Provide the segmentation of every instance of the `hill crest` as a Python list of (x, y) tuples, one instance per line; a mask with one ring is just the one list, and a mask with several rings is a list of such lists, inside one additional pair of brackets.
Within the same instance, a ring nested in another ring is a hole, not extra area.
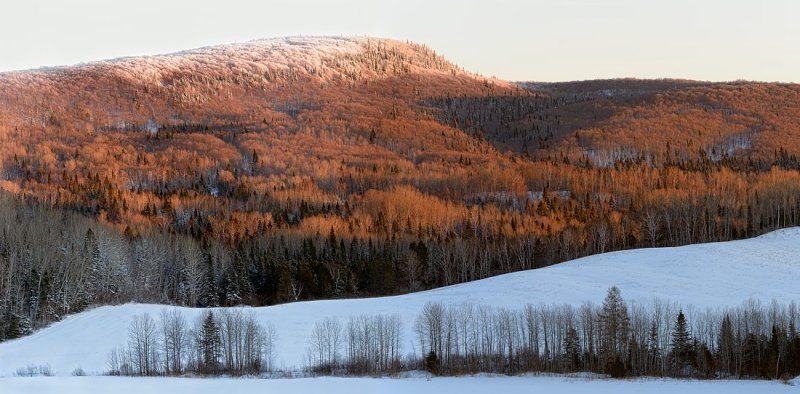
[(295, 72), (304, 73), (326, 80), (367, 78), (394, 74), (414, 72), (435, 72), (477, 76), (466, 72), (424, 45), (384, 38), (361, 37), (307, 36), (286, 37), (254, 40), (245, 42), (208, 46), (164, 54), (123, 57), (65, 66), (60, 66), (0, 73), (0, 82), (35, 77), (55, 77), (73, 74), (103, 72), (111, 72), (144, 82), (157, 82), (175, 72), (192, 72), (199, 76), (237, 72), (263, 76), (267, 80), (272, 78), (271, 73), (295, 69)]

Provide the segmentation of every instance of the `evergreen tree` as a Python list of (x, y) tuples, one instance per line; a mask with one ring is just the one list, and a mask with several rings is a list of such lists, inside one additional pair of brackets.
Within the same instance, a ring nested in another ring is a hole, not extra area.
[(577, 332), (574, 327), (570, 327), (567, 332), (563, 340), (564, 354), (564, 359), (567, 370), (571, 372), (581, 368), (581, 362), (580, 358), (581, 352), (580, 339)]
[(785, 366), (786, 362), (785, 357), (785, 353), (787, 349), (787, 338), (783, 330), (776, 325), (773, 325), (770, 340), (766, 351), (766, 355), (762, 360), (762, 369), (764, 377), (777, 379), (785, 370)]
[(426, 371), (433, 375), (438, 375), (440, 371), (440, 363), (437, 355), (435, 351), (431, 350), (425, 358), (424, 361), (424, 366)]
[(741, 351), (741, 364), (742, 366), (741, 375), (748, 377), (756, 377), (760, 375), (761, 347), (758, 337), (753, 333), (748, 333), (744, 338)]
[(718, 366), (721, 372), (729, 375), (734, 373), (733, 363), (734, 347), (734, 336), (730, 317), (727, 313), (722, 321), (717, 346), (718, 352), (717, 356), (718, 362)]
[(213, 313), (209, 311), (204, 318), (199, 339), (202, 359), (202, 372), (214, 374), (219, 372), (220, 360), (222, 351), (221, 342), (220, 331), (215, 319)]
[(691, 368), (694, 363), (692, 340), (691, 334), (685, 316), (681, 309), (676, 319), (672, 334), (672, 349), (671, 358), (673, 363), (674, 371), (679, 374), (686, 374), (691, 372)]
[(661, 353), (659, 343), (658, 327), (655, 321), (651, 323), (647, 346), (648, 368), (648, 372), (652, 373), (655, 372), (660, 373), (661, 359)]
[(712, 376), (716, 370), (716, 363), (713, 355), (706, 344), (699, 344), (695, 337), (693, 348), (695, 349), (695, 363), (699, 372), (706, 378), (714, 377)]
[(337, 256), (337, 245), (338, 245), (335, 232), (333, 227), (331, 227), (326, 241), (325, 250), (325, 254), (326, 258), (330, 261), (334, 261)]
[(9, 312), (4, 316), (5, 323), (4, 332), (0, 333), (0, 337), (4, 337), (6, 339), (13, 339), (28, 335), (32, 332), (32, 327), (30, 319), (25, 316), (13, 312)]
[(786, 370), (790, 376), (797, 376), (800, 372), (800, 337), (795, 326), (794, 322), (790, 322), (788, 343), (787, 346), (787, 351)]
[(213, 260), (209, 252), (205, 256), (205, 261), (206, 269), (202, 284), (201, 285), (198, 303), (200, 307), (215, 307), (219, 305), (219, 296), (217, 289)]
[(102, 264), (99, 245), (93, 230), (89, 228), (84, 239), (84, 252), (85, 266), (88, 270), (88, 279), (84, 284), (84, 293), (88, 303), (95, 302), (101, 302), (105, 300), (101, 299), (106, 295), (103, 286), (103, 281)]
[(237, 278), (233, 275), (228, 272), (223, 279), (223, 282), (221, 286), (224, 296), (224, 305), (229, 306), (235, 306), (240, 304), (242, 299), (241, 295), (242, 293), (240, 287), (239, 287)]
[(615, 359), (627, 356), (627, 352), (625, 348), (628, 342), (629, 322), (629, 316), (627, 311), (627, 307), (621, 295), (620, 289), (614, 286), (609, 289), (601, 310), (599, 316), (599, 320), (601, 332), (601, 356), (605, 364)]

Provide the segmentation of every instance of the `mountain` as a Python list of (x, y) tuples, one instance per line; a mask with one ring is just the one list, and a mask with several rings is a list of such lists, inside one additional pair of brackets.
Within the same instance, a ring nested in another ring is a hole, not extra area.
[[(61, 206), (72, 206), (113, 223), (123, 223), (137, 233), (155, 223), (164, 226), (170, 221), (142, 214), (154, 205), (160, 210), (164, 200), (181, 193), (180, 209), (227, 210), (219, 205), (220, 197), (233, 197), (246, 205), (244, 216), (255, 222), (247, 213), (275, 204), (285, 205), (301, 199), (314, 207), (343, 202), (350, 194), (415, 182), (434, 183), (453, 175), (454, 162), (475, 156), (475, 162), (507, 162), (492, 146), (436, 122), (417, 102), (423, 98), (442, 95), (484, 95), (494, 91), (518, 89), (505, 82), (491, 80), (463, 72), (424, 46), (382, 39), (297, 37), (205, 48), (171, 55), (122, 59), (71, 67), (0, 74), (0, 134), (6, 146), (1, 153), (3, 187), (13, 192), (28, 193)], [(391, 171), (393, 180), (381, 179)]]
[(461, 283), (615, 250), (740, 239), (800, 224), (799, 85), (746, 82), (716, 83), (675, 80), (607, 80), (558, 83), (514, 83), (473, 74), (453, 64), (423, 45), (376, 38), (292, 37), (204, 48), (167, 55), (119, 59), (66, 67), (0, 74), (0, 210), (8, 220), (0, 223), (0, 339), (14, 338), (90, 306), (129, 302), (170, 303), (187, 306), (270, 305), (293, 301), (400, 294)]
[[(129, 130), (149, 131), (160, 126), (181, 126), (206, 122), (210, 125), (246, 121), (250, 115), (256, 124), (265, 116), (269, 117), (288, 112), (296, 116), (302, 108), (285, 108), (291, 103), (302, 107), (306, 100), (325, 100), (316, 97), (327, 88), (337, 90), (343, 86), (365, 85), (387, 79), (408, 77), (416, 78), (476, 80), (424, 46), (384, 39), (319, 37), (315, 38), (293, 37), (210, 47), (166, 55), (109, 60), (70, 67), (3, 73), (1, 79), (6, 127), (38, 126), (43, 127), (58, 125), (68, 129), (120, 131)], [(416, 88), (421, 92), (433, 87), (427, 83)], [(24, 92), (25, 96), (15, 95)]]
[[(707, 312), (729, 311), (743, 305), (751, 314), (768, 307), (772, 300), (784, 306), (800, 298), (800, 289), (796, 284), (800, 278), (800, 227), (770, 233), (760, 237), (739, 241), (617, 252), (588, 257), (545, 268), (514, 273), (433, 290), (391, 297), (302, 302), (258, 308), (232, 308), (253, 315), (258, 322), (275, 326), (275, 367), (286, 370), (305, 367), (315, 323), (328, 317), (335, 318), (344, 324), (353, 317), (398, 314), (402, 323), (400, 355), (419, 352), (415, 322), (429, 301), (456, 307), (464, 305), (519, 311), (528, 304), (536, 306), (571, 305), (577, 315), (584, 302), (600, 303), (609, 287), (618, 285), (624, 298), (631, 306), (631, 313), (638, 313), (634, 307), (659, 308), (670, 325), (679, 306), (687, 312), (698, 339), (704, 340), (703, 324), (716, 325), (719, 321), (701, 321)], [(31, 365), (49, 365), (56, 375), (68, 375), (79, 366), (90, 374), (106, 372), (109, 352), (127, 343), (129, 325), (137, 315), (148, 314), (157, 320), (162, 310), (178, 310), (192, 325), (208, 310), (149, 304), (126, 304), (100, 307), (67, 318), (27, 337), (0, 344), (0, 376), (12, 376), (17, 369)], [(536, 316), (537, 320), (547, 325), (545, 318)]]

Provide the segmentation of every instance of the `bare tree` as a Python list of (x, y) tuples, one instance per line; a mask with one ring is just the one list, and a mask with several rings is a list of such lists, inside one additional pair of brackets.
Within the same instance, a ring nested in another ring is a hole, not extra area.
[(132, 359), (132, 364), (136, 374), (146, 376), (156, 373), (158, 367), (157, 336), (157, 327), (151, 316), (147, 313), (135, 316), (128, 330), (128, 343)]
[(444, 321), (445, 309), (442, 304), (429, 302), (426, 303), (416, 321), (415, 328), (420, 344), (420, 348), (423, 355), (433, 351), (440, 358), (443, 353)]
[(302, 293), (303, 289), (303, 285), (296, 280), (292, 278), (290, 285), (290, 298), (294, 301), (298, 301)]
[(652, 209), (648, 209), (644, 211), (642, 219), (642, 224), (646, 233), (649, 242), (651, 247), (656, 247), (660, 239), (661, 233), (661, 224), (662, 218), (659, 212), (654, 208)]
[(375, 316), (360, 316), (351, 318), (346, 327), (347, 357), (346, 365), (350, 373), (382, 373), (399, 370), (400, 363), (401, 319), (396, 315), (385, 316), (379, 315)]
[(310, 346), (308, 350), (308, 354), (310, 366), (319, 372), (334, 373), (339, 365), (340, 348), (343, 340), (343, 329), (338, 319), (329, 317), (316, 323), (311, 335)]
[(162, 344), (163, 349), (164, 371), (167, 374), (174, 374), (178, 375), (182, 373), (184, 369), (186, 361), (185, 351), (188, 347), (189, 337), (186, 320), (182, 313), (177, 309), (163, 309), (160, 316)]

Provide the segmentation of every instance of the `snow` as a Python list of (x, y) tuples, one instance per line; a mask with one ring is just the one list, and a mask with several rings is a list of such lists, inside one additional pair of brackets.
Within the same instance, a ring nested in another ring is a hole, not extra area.
[[(579, 304), (589, 301), (599, 304), (610, 286), (619, 286), (626, 301), (647, 304), (659, 299), (700, 308), (721, 308), (738, 306), (751, 298), (765, 303), (775, 300), (782, 303), (800, 302), (800, 228), (790, 228), (748, 240), (617, 252), (587, 257), (545, 268), (509, 274), (464, 284), (393, 297), (302, 302), (256, 308), (242, 307), (263, 324), (272, 324), (277, 331), (276, 365), (285, 370), (302, 368), (309, 336), (315, 322), (332, 315), (344, 322), (353, 315), (398, 314), (402, 319), (404, 353), (412, 353), (417, 343), (412, 324), (426, 302), (433, 301), (451, 305), (467, 303), (517, 309), (527, 304)], [(148, 313), (155, 318), (164, 308), (178, 308), (193, 323), (205, 310), (141, 304), (99, 307), (67, 318), (27, 337), (0, 344), (0, 376), (13, 376), (16, 369), (30, 365), (49, 365), (57, 376), (67, 376), (79, 366), (89, 374), (99, 374), (108, 369), (106, 364), (108, 352), (126, 343), (127, 329), (135, 314)]]
[(479, 376), (475, 377), (435, 378), (429, 381), (424, 378), (406, 378), (402, 379), (382, 378), (333, 378), (329, 377), (294, 379), (227, 379), (146, 378), (94, 377), (32, 378), (0, 378), (0, 390), (3, 394), (34, 393), (40, 394), (143, 393), (163, 392), (176, 394), (235, 393), (304, 393), (349, 394), (372, 393), (469, 393), (480, 394), (538, 392), (551, 394), (570, 393), (579, 394), (636, 393), (640, 394), (655, 393), (710, 394), (767, 393), (797, 393), (797, 387), (774, 381), (696, 381), (661, 379), (607, 380), (555, 377), (501, 377)]
[[(405, 56), (414, 71), (422, 73), (446, 73), (455, 72), (461, 75), (472, 76), (441, 58), (441, 69), (420, 66), (430, 54), (425, 52), (422, 47), (396, 40), (383, 38), (322, 36), (318, 37), (296, 36), (256, 40), (245, 42), (205, 47), (168, 54), (151, 56), (129, 57), (86, 63), (74, 66), (0, 73), (0, 88), (10, 89), (32, 83), (50, 83), (67, 76), (87, 75), (96, 78), (101, 75), (116, 75), (136, 82), (165, 87), (171, 86), (178, 75), (191, 75), (199, 79), (225, 77), (237, 78), (245, 77), (252, 82), (265, 83), (266, 74), (290, 70), (301, 73), (313, 71), (322, 79), (329, 81), (341, 78), (346, 74), (360, 75), (364, 77), (374, 76), (374, 72), (369, 69), (370, 63), (347, 58), (364, 53), (371, 48), (379, 47)], [(50, 76), (47, 81), (37, 76)]]
[(164, 75), (166, 71), (184, 70), (188, 67), (209, 68), (237, 68), (253, 74), (262, 74), (268, 70), (270, 66), (274, 68), (287, 69), (291, 67), (302, 68), (306, 66), (322, 67), (324, 61), (338, 55), (359, 53), (367, 42), (366, 38), (326, 37), (286, 37), (207, 47), (159, 56), (124, 58), (90, 64), (97, 67), (114, 66), (119, 70), (137, 75), (150, 75), (154, 77)]

